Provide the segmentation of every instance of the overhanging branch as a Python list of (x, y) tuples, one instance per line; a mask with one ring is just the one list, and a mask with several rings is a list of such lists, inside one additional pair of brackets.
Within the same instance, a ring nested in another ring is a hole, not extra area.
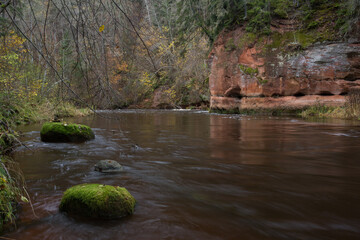
[(3, 3), (3, 2), (4, 1), (0, 0), (0, 15), (6, 8), (7, 7), (10, 5), (11, 0), (8, 0)]

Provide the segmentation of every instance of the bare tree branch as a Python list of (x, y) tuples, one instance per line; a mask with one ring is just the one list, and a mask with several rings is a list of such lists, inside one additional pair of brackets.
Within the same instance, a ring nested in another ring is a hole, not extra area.
[(1, 3), (0, 8), (1, 8), (0, 11), (0, 15), (2, 13), (11, 2), (11, 0), (7, 0), (7, 1), (3, 3), (2, 0), (0, 0), (0, 5)]
[(157, 71), (157, 68), (152, 57), (148, 48), (144, 41), (137, 30), (130, 18), (128, 16), (120, 7), (114, 0), (112, 0), (112, 1), (117, 8), (122, 12), (131, 25), (134, 30), (136, 34), (139, 38), (145, 48), (150, 59), (152, 64), (155, 71)]

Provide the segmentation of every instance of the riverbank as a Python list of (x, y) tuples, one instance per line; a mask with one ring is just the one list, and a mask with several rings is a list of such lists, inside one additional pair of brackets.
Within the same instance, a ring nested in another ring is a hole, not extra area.
[(339, 119), (356, 120), (360, 120), (360, 107), (358, 110), (357, 108), (353, 109), (347, 106), (338, 106), (338, 107), (322, 105), (317, 105), (309, 107), (296, 109), (297, 108), (283, 108), (265, 109), (261, 108), (257, 109), (241, 109), (237, 108), (229, 109), (211, 109), (210, 112), (212, 113), (227, 114), (240, 114), (247, 115), (276, 116), (285, 116), (283, 115), (298, 116), (304, 118), (320, 118)]
[(14, 130), (15, 125), (26, 124), (70, 117), (86, 116), (92, 114), (91, 109), (81, 109), (69, 103), (61, 103), (57, 104), (54, 102), (45, 101), (38, 104), (29, 104), (25, 103), (19, 104), (7, 104), (1, 103), (0, 114), (0, 234), (5, 231), (10, 229), (15, 226), (16, 212), (21, 202), (27, 203), (28, 199), (26, 195), (25, 184), (21, 170), (9, 155), (13, 150), (20, 143), (18, 139), (19, 133)]
[(360, 120), (360, 114), (357, 112), (353, 112), (349, 111), (348, 107), (344, 106), (340, 107), (332, 107), (320, 105), (318, 106), (314, 106), (302, 111), (299, 115), (304, 118), (314, 118), (312, 117), (319, 118), (326, 118), (341, 119), (345, 119)]
[[(360, 90), (356, 89), (350, 91), (348, 95), (344, 96), (323, 96), (322, 101), (318, 100), (315, 96), (292, 97), (272, 98), (267, 98), (267, 101), (259, 101), (257, 98), (245, 99), (226, 98), (217, 98), (221, 100), (215, 101), (213, 97), (210, 112), (229, 114), (261, 115), (293, 115), (300, 116), (304, 118), (315, 117), (320, 118), (351, 119), (360, 120)], [(287, 102), (282, 99), (287, 98)], [(298, 104), (301, 102), (305, 102), (302, 104)]]

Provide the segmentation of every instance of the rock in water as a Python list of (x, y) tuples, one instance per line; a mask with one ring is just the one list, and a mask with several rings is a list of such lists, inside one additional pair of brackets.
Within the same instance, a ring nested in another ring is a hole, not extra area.
[(105, 219), (114, 219), (133, 214), (136, 201), (134, 198), (125, 188), (99, 184), (80, 184), (72, 187), (66, 190), (62, 198), (59, 209), (61, 212), (65, 212), (71, 215), (76, 215), (85, 217)]
[(48, 122), (43, 125), (40, 133), (42, 141), (47, 142), (83, 142), (96, 138), (91, 128), (85, 125), (75, 124), (70, 124), (55, 122)]
[(94, 166), (94, 170), (97, 171), (104, 173), (114, 173), (123, 171), (123, 167), (116, 161), (110, 160), (101, 160)]

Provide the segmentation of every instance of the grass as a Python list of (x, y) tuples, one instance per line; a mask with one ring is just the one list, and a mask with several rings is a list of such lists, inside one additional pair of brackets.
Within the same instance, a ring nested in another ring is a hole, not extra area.
[(321, 105), (320, 104), (303, 109), (240, 109), (236, 108), (232, 109), (210, 109), (210, 113), (229, 114), (257, 115), (268, 116), (296, 115), (306, 118), (310, 118), (314, 117), (319, 118), (325, 118), (348, 119), (356, 119), (360, 120), (360, 104), (356, 105), (348, 103), (344, 105), (346, 106), (336, 107)]
[(292, 115), (296, 115), (302, 112), (304, 110), (300, 109), (285, 108), (267, 109), (263, 108), (253, 109), (243, 109), (235, 108), (233, 109), (212, 109), (211, 108), (210, 113), (227, 114), (236, 114), (249, 115), (249, 116), (253, 115), (272, 116)]
[(9, 126), (19, 124), (26, 123), (39, 122), (62, 118), (69, 117), (87, 116), (93, 113), (89, 108), (80, 108), (70, 103), (63, 102), (61, 103), (57, 103), (53, 101), (46, 101), (30, 103), (23, 102), (19, 103), (2, 103), (0, 100), (0, 120), (6, 122)]
[(348, 117), (358, 119), (360, 120), (360, 89), (355, 89), (351, 90), (347, 97), (347, 100), (345, 105), (346, 113)]
[(270, 115), (274, 116), (289, 115), (297, 115), (306, 118), (314, 117), (319, 118), (325, 118), (348, 119), (353, 119), (360, 120), (360, 89), (352, 89), (346, 97), (346, 103), (342, 106), (334, 107), (336, 106), (328, 106), (320, 104), (317, 104), (313, 106), (301, 109), (282, 108), (276, 109), (241, 109), (237, 108), (229, 109), (211, 109), (210, 113), (229, 114), (259, 115), (269, 116)]
[(2, 233), (4, 229), (8, 229), (11, 226), (15, 226), (15, 222), (16, 218), (15, 213), (18, 206), (18, 202), (28, 202), (28, 199), (24, 196), (26, 193), (24, 186), (25, 185), (23, 175), (17, 163), (14, 162), (11, 158), (4, 156), (0, 155), (0, 233)]
[(304, 118), (314, 117), (323, 118), (346, 118), (346, 111), (345, 107), (334, 107), (322, 105), (317, 105), (308, 108), (300, 113), (299, 115)]
[(91, 110), (87, 108), (79, 108), (70, 103), (64, 103), (56, 104), (55, 102), (45, 101), (39, 104), (27, 104), (24, 106), (18, 108), (19, 113), (18, 115), (20, 118), (17, 123), (22, 123), (39, 122), (49, 120), (62, 118), (69, 117), (86, 116), (92, 114)]
[(321, 105), (319, 104), (315, 106), (313, 106), (307, 109), (300, 113), (300, 117), (301, 116), (305, 118), (312, 117), (326, 118), (349, 119), (355, 119), (360, 120), (360, 89), (354, 89), (349, 92), (349, 93), (346, 98), (346, 102), (344, 106), (337, 107), (333, 107)]

